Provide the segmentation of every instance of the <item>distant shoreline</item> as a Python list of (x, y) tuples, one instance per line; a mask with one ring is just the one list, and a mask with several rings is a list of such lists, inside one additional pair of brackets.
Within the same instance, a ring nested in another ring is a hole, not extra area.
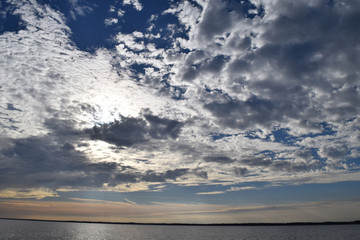
[(76, 223), (80, 223), (99, 224), (107, 224), (130, 225), (152, 225), (175, 226), (293, 226), (316, 225), (343, 225), (360, 224), (360, 220), (345, 222), (301, 222), (279, 223), (211, 223), (207, 224), (187, 223), (148, 223), (126, 222), (112, 222), (92, 221), (58, 220), (51, 220), (33, 219), (11, 218), (0, 218), (0, 220), (4, 220), (27, 221), (50, 222)]

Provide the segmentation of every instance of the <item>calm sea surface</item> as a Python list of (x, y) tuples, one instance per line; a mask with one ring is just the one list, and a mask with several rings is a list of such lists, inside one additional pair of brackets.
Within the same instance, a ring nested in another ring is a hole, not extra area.
[(30, 221), (10, 220), (0, 220), (0, 239), (22, 239), (26, 240), (73, 239), (95, 240), (108, 239), (127, 239), (131, 240), (146, 239), (161, 239), (168, 240), (193, 239), (197, 240), (204, 239), (208, 240), (211, 239), (217, 240), (232, 239), (246, 240), (255, 239), (268, 240), (272, 239), (276, 240), (289, 239), (295, 240), (302, 239), (319, 239), (334, 240), (332, 239), (356, 240), (360, 239), (360, 225), (334, 225), (328, 226), (324, 225), (318, 226), (170, 226), (148, 225), (130, 225), (83, 223), (45, 222)]

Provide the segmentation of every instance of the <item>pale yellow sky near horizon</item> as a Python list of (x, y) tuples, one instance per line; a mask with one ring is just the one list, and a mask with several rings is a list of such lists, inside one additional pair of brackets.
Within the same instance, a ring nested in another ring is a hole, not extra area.
[(202, 204), (166, 203), (154, 202), (153, 204), (139, 205), (134, 202), (118, 202), (84, 199), (72, 199), (74, 202), (47, 201), (31, 200), (9, 200), (0, 202), (0, 217), (5, 218), (9, 217), (14, 218), (73, 221), (116, 222), (157, 223), (261, 223), (315, 222), (336, 221), (354, 221), (359, 219), (360, 213), (360, 201), (320, 202), (309, 202), (273, 205), (257, 205), (233, 206), (214, 204)]

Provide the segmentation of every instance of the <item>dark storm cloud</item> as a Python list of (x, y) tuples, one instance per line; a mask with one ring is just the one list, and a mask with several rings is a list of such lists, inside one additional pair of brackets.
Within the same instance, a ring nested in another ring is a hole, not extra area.
[(121, 120), (116, 120), (113, 122), (100, 125), (87, 130), (86, 132), (90, 134), (91, 138), (105, 141), (114, 144), (118, 146), (126, 146), (128, 147), (136, 144), (145, 142), (152, 138), (153, 139), (175, 139), (179, 136), (183, 123), (178, 121), (159, 117), (151, 114), (145, 113), (143, 117), (137, 118), (120, 116)]

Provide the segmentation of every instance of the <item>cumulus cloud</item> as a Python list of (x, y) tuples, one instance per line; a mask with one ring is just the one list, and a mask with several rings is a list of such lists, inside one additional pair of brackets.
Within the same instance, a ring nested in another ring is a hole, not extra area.
[(112, 143), (118, 146), (130, 146), (134, 144), (141, 143), (147, 141), (151, 138), (156, 139), (168, 139), (166, 138), (176, 139), (179, 135), (181, 128), (183, 124), (176, 120), (172, 120), (156, 116), (149, 114), (145, 114), (143, 118), (138, 118), (126, 117), (120, 116), (120, 120), (116, 120), (115, 122), (106, 123), (99, 126), (95, 126), (91, 129), (87, 130), (90, 135), (92, 139), (97, 139)]
[[(189, 174), (199, 174), (197, 170), (191, 170), (188, 168), (183, 168), (169, 169), (164, 172), (156, 172), (153, 170), (148, 170), (144, 172), (132, 166), (125, 165), (125, 162), (113, 161), (93, 161), (87, 157), (86, 153), (78, 148), (81, 138), (86, 138), (85, 134), (70, 130), (68, 135), (61, 134), (55, 137), (51, 135), (40, 137), (33, 137), (24, 139), (8, 140), (8, 146), (4, 146), (0, 152), (1, 160), (0, 177), (1, 181), (0, 188), (4, 189), (1, 196), (18, 197), (25, 196), (37, 198), (35, 192), (42, 193), (36, 189), (49, 189), (49, 194), (40, 194), (44, 197), (55, 196), (54, 192), (58, 189), (80, 189), (84, 188), (93, 189), (100, 189), (105, 186), (111, 187), (115, 187), (122, 184), (129, 184), (143, 182), (164, 182), (168, 180), (174, 181), (183, 176)], [(30, 193), (20, 192), (24, 189)], [(16, 190), (21, 190), (17, 195)]]
[(114, 18), (106, 18), (104, 22), (106, 26), (110, 26), (118, 23), (118, 19)]
[[(91, 165), (84, 164), (85, 156), (80, 152), (76, 151), (71, 143), (55, 143), (51, 141), (52, 139), (36, 137), (38, 138), (21, 139), (12, 141), (11, 146), (2, 150), (1, 154), (2, 170), (2, 188), (13, 187), (23, 188), (30, 187), (47, 187), (54, 190), (61, 186), (79, 186), (93, 184), (98, 187), (102, 185), (91, 172)], [(72, 163), (67, 160), (72, 158)]]
[[(325, 115), (334, 116), (335, 109), (319, 108), (325, 102), (335, 98), (340, 97), (341, 93), (327, 95), (330, 89), (329, 77), (333, 79), (336, 75), (322, 74), (320, 69), (333, 69), (333, 60), (337, 57), (325, 57), (325, 54), (333, 54), (328, 51), (334, 42), (338, 42), (337, 46), (345, 46), (341, 43), (343, 34), (335, 35), (336, 30), (332, 31), (322, 26), (330, 20), (338, 22), (345, 9), (327, 6), (325, 2), (320, 1), (314, 5), (308, 5), (304, 3), (293, 6), (286, 3), (282, 4), (278, 3), (281, 13), (273, 9), (271, 4), (261, 6), (269, 8), (265, 15), (251, 16), (238, 9), (222, 18), (226, 20), (237, 13), (237, 25), (234, 20), (217, 30), (216, 25), (207, 24), (209, 18), (221, 25), (222, 21), (216, 21), (215, 17), (210, 17), (213, 11), (221, 13), (227, 3), (223, 2), (217, 2), (206, 7), (203, 12), (204, 17), (199, 23), (193, 22), (192, 29), (201, 29), (197, 31), (190, 31), (191, 38), (189, 42), (205, 52), (204, 56), (216, 56), (220, 53), (231, 57), (229, 64), (224, 64), (227, 71), (220, 75), (219, 82), (224, 84), (219, 87), (231, 97), (228, 103), (224, 102), (219, 105), (219, 109), (232, 106), (242, 114), (238, 116), (230, 115), (229, 117), (216, 111), (217, 103), (207, 103), (206, 106), (219, 117), (220, 124), (228, 124), (235, 119), (245, 119), (244, 123), (234, 126), (239, 127), (248, 126), (252, 128), (261, 123), (270, 129), (274, 123), (281, 124), (290, 120), (306, 119), (313, 122), (319, 122)], [(181, 67), (184, 80), (198, 81), (214, 88), (220, 88), (204, 77), (206, 71), (194, 63)], [(324, 33), (308, 34), (304, 22), (301, 18), (311, 21), (311, 25), (324, 30)], [(207, 42), (215, 44), (209, 47), (200, 44), (202, 37), (208, 38)], [(241, 7), (248, 10), (257, 7), (246, 1)], [(348, 80), (334, 80), (334, 84), (347, 83)], [(229, 1), (227, 8), (236, 9), (235, 5)], [(242, 103), (249, 103), (248, 110), (243, 109)], [(257, 109), (254, 109), (255, 105), (250, 105), (257, 97)], [(326, 10), (327, 14), (315, 14), (315, 12)], [(251, 27), (239, 31), (243, 24)], [(347, 46), (340, 50), (343, 53), (348, 52)], [(276, 33), (267, 27), (273, 28), (280, 32)], [(327, 34), (328, 38), (322, 38), (323, 34)], [(269, 114), (265, 117), (266, 111), (270, 112), (273, 116)], [(313, 131), (304, 127), (303, 131)], [(262, 123), (268, 119), (270, 124)], [(312, 18), (306, 17), (313, 12)], [(238, 52), (234, 54), (235, 45)], [(228, 36), (222, 33), (229, 31)], [(348, 108), (341, 107), (343, 112)], [(357, 101), (354, 94), (353, 102)], [(275, 18), (276, 22), (268, 20)], [(252, 119), (246, 120), (250, 115)], [(265, 108), (260, 108), (263, 103)], [(352, 94), (347, 93), (349, 98)], [(332, 116), (327, 120), (331, 121)], [(209, 30), (205, 27), (209, 25)], [(221, 16), (225, 14), (217, 14)]]
[(141, 3), (137, 0), (123, 0), (123, 4), (126, 5), (133, 5), (133, 6), (137, 11), (141, 11), (143, 7)]

